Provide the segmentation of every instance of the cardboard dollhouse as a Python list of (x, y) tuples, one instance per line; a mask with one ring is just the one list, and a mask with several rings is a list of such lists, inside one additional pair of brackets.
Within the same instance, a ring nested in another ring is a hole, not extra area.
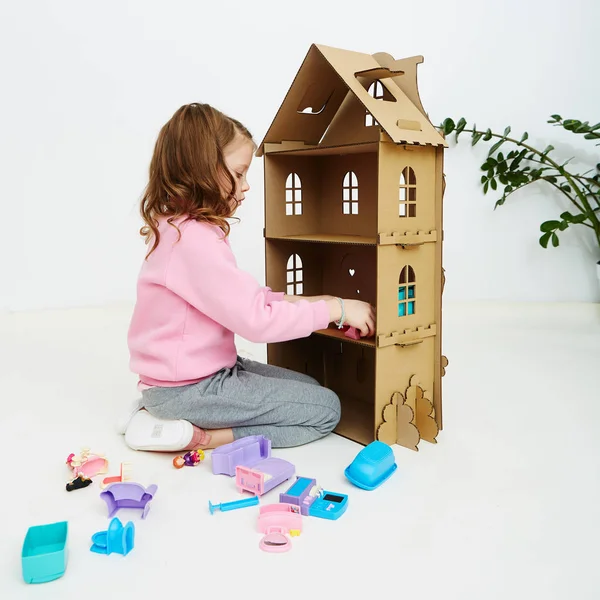
[(311, 296), (325, 294), (368, 301), (377, 308), (377, 332), (373, 338), (351, 339), (333, 325), (306, 338), (266, 346), (269, 363), (309, 374), (341, 396), (342, 418), (335, 432), (365, 445), (376, 440), (416, 449), (421, 438), (434, 443), (442, 424), (441, 380), (447, 361), (441, 351), (442, 293), (443, 289), (442, 246), (443, 151), (447, 145), (442, 135), (431, 124), (420, 102), (417, 86), (417, 65), (424, 61), (420, 56), (397, 60), (385, 52), (372, 55), (312, 44), (284, 100), (256, 153), (264, 157), (266, 273), (267, 286), (290, 294)]

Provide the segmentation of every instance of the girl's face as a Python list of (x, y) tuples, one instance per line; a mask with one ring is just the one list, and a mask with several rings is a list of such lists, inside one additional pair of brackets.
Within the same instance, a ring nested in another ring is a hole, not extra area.
[(231, 201), (231, 205), (232, 215), (245, 199), (245, 194), (250, 188), (246, 178), (254, 153), (254, 145), (252, 141), (245, 137), (237, 134), (234, 139), (229, 145), (224, 148), (224, 159), (227, 166), (236, 183), (236, 187), (234, 197)]

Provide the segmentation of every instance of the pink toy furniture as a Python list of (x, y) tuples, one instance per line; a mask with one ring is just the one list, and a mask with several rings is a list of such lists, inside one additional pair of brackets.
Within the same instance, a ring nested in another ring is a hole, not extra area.
[(260, 507), (258, 521), (258, 531), (265, 534), (259, 545), (262, 550), (268, 552), (284, 552), (291, 549), (291, 543), (285, 534), (293, 536), (300, 535), (302, 528), (302, 517), (298, 506), (285, 503), (277, 503)]
[(266, 458), (258, 463), (252, 468), (241, 466), (236, 466), (236, 486), (239, 492), (246, 491), (259, 496), (265, 493), (294, 476), (295, 470), (294, 465), (282, 459), (274, 458)]
[(212, 469), (214, 474), (224, 474), (236, 477), (236, 486), (240, 492), (247, 491), (259, 496), (267, 492), (292, 477), (296, 471), (294, 465), (282, 459), (271, 457), (271, 440), (261, 435), (245, 437), (216, 449), (211, 453)]

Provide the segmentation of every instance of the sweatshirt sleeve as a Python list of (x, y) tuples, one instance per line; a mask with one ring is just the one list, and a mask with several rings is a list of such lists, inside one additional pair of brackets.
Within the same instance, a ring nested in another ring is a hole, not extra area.
[(270, 287), (266, 287), (267, 295), (267, 301), (268, 303), (276, 301), (280, 301), (284, 300), (284, 292), (273, 292)]
[(181, 237), (173, 246), (165, 280), (166, 287), (181, 297), (208, 317), (234, 333), (252, 342), (273, 343), (309, 336), (314, 331), (326, 328), (329, 323), (329, 311), (324, 301), (312, 303), (304, 300), (293, 303), (283, 301), (283, 294), (273, 292), (270, 288), (262, 286), (249, 274), (238, 268), (232, 250), (223, 238), (223, 232), (215, 226), (191, 221), (181, 227)]

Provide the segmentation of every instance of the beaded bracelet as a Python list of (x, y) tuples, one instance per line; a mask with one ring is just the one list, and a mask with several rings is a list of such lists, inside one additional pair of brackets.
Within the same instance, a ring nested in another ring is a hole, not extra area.
[(344, 302), (342, 298), (337, 297), (336, 299), (340, 302), (342, 311), (342, 312), (341, 316), (339, 320), (334, 323), (337, 325), (338, 329), (342, 329), (344, 327), (345, 317), (345, 307)]

